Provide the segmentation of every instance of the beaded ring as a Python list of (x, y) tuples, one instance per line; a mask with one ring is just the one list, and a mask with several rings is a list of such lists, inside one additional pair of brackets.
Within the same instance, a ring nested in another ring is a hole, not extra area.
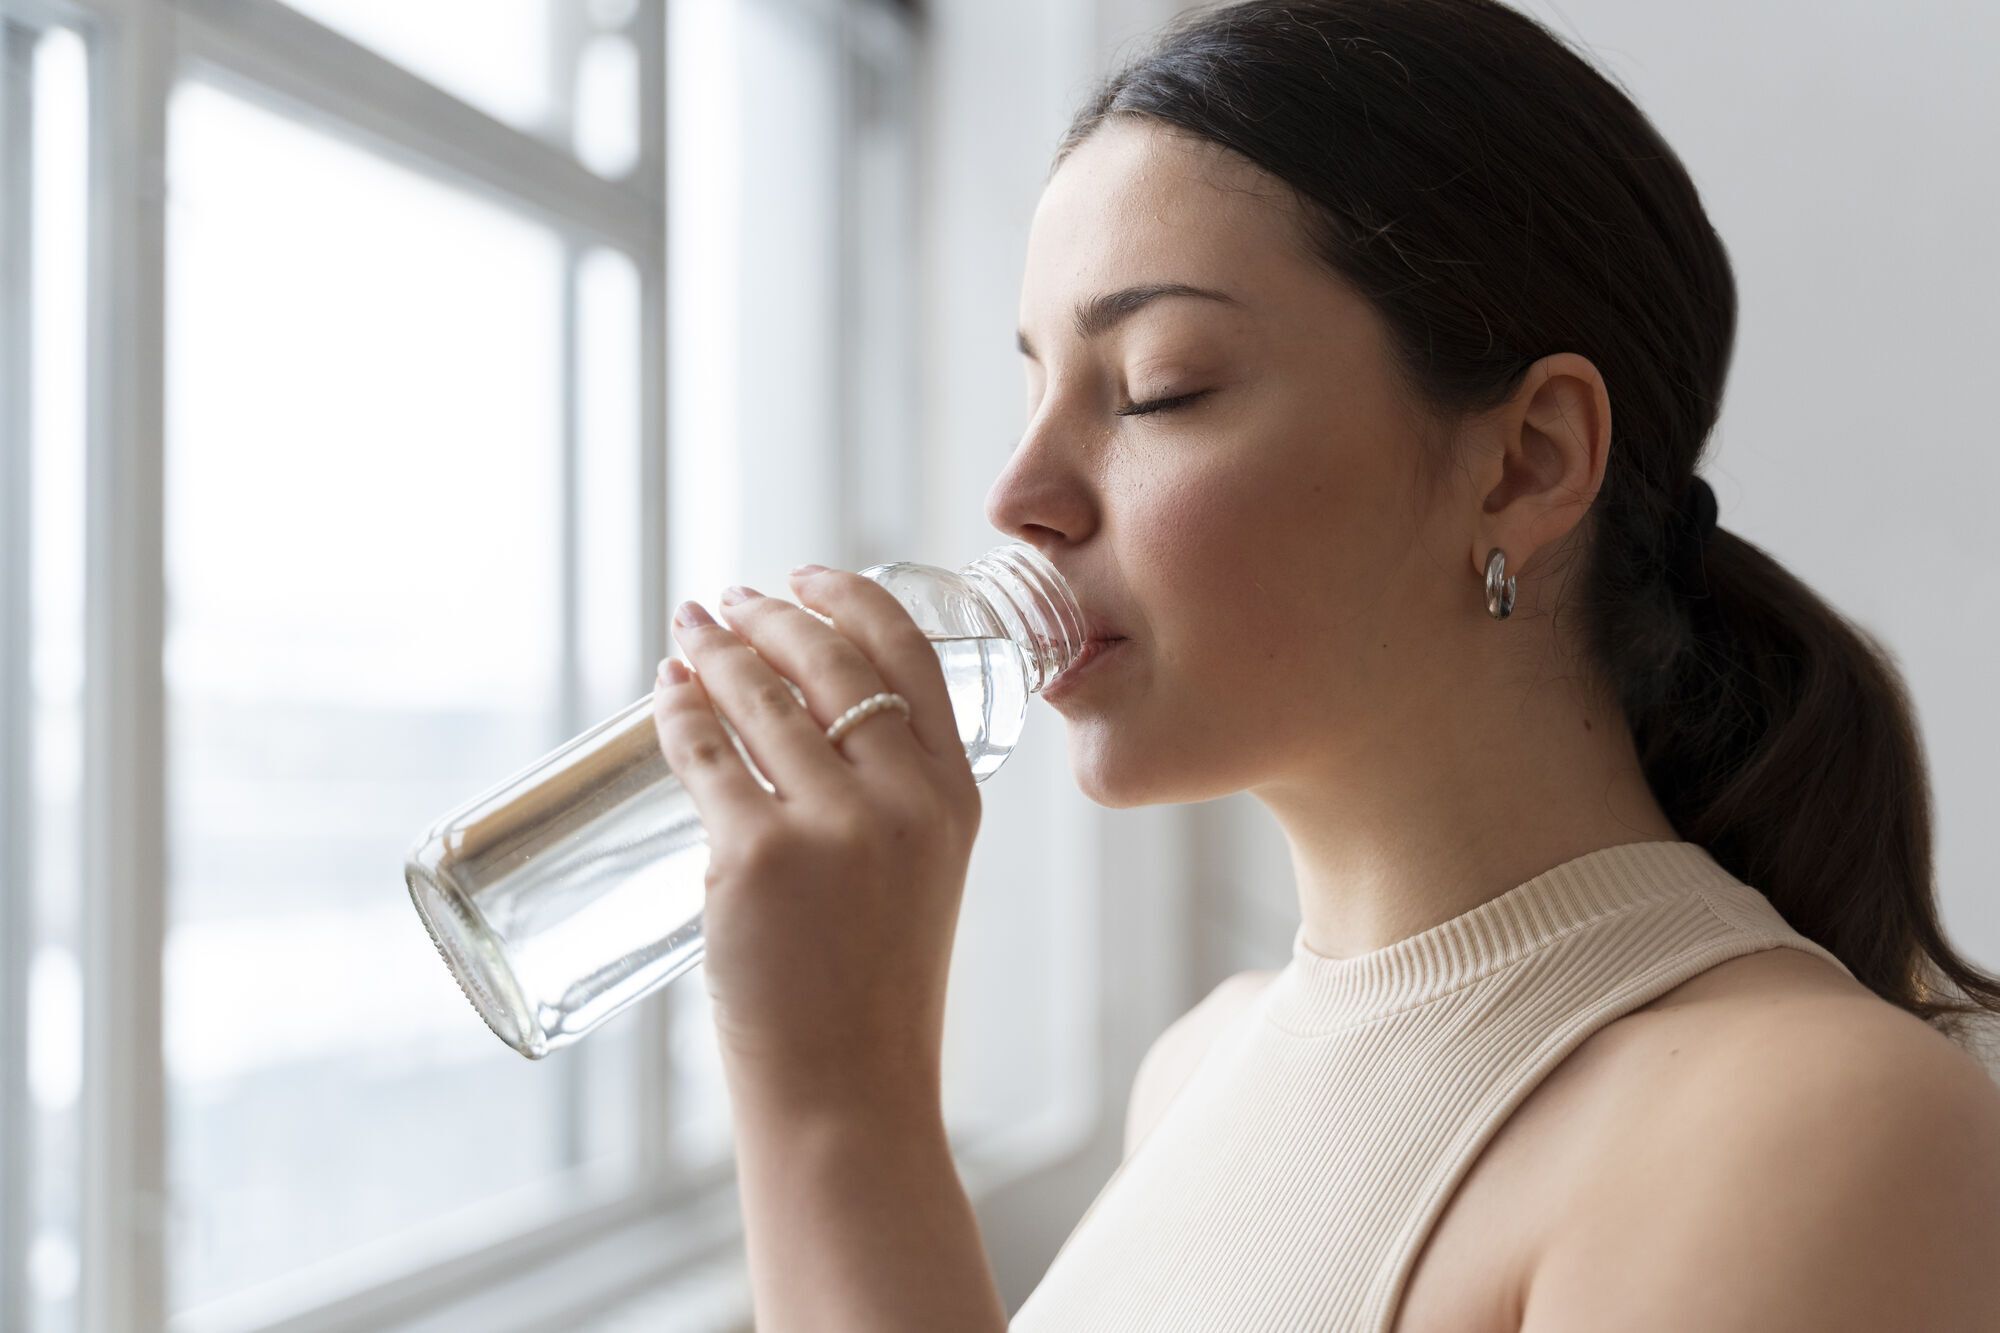
[(870, 696), (847, 710), (825, 730), (828, 741), (838, 747), (840, 740), (861, 721), (879, 712), (891, 709), (899, 710), (906, 720), (911, 716), (910, 705), (905, 697), (895, 692), (881, 692)]

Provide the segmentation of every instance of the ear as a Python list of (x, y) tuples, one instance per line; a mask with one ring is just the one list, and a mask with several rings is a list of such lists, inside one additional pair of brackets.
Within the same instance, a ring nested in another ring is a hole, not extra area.
[(1571, 352), (1545, 356), (1529, 368), (1515, 397), (1489, 417), (1495, 434), (1474, 479), (1481, 502), (1470, 558), (1477, 576), (1485, 578), (1488, 553), (1497, 546), (1505, 553), (1508, 576), (1521, 575), (1540, 552), (1553, 549), (1583, 521), (1602, 483), (1611, 439), (1611, 411), (1605, 381), (1590, 360)]

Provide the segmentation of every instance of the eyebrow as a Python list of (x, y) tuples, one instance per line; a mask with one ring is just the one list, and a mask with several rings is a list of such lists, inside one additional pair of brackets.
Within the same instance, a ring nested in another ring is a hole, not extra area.
[[(1242, 307), (1242, 302), (1227, 293), (1176, 282), (1159, 282), (1137, 285), (1098, 295), (1080, 303), (1073, 314), (1074, 326), (1080, 338), (1089, 340), (1103, 335), (1153, 301), (1168, 297), (1191, 297)], [(1024, 332), (1016, 331), (1019, 351), (1030, 357), (1036, 356)]]

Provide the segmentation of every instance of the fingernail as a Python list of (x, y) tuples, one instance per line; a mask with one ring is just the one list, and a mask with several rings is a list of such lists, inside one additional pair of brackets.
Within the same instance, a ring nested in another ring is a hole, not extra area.
[(730, 585), (721, 593), (721, 602), (726, 605), (733, 605), (749, 599), (763, 596), (757, 590), (741, 585)]
[(677, 685), (689, 680), (688, 668), (678, 658), (666, 658), (661, 661), (658, 672), (658, 677), (664, 684)]
[(817, 564), (803, 564), (789, 571), (792, 577), (805, 577), (825, 570), (825, 566)]
[(683, 626), (699, 626), (714, 625), (715, 621), (697, 601), (691, 600), (682, 603), (675, 614), (675, 622)]

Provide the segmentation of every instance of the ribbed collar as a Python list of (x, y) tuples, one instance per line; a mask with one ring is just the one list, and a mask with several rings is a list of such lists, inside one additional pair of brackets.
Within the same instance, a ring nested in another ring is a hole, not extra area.
[(1698, 843), (1668, 840), (1608, 846), (1558, 864), (1493, 899), (1422, 932), (1363, 955), (1341, 960), (1319, 955), (1305, 945), (1303, 923), (1295, 934), (1292, 957), (1265, 994), (1265, 1014), (1284, 1030), (1313, 1036), (1375, 1020), (1446, 994), (1524, 958), (1577, 929), (1661, 898), (1695, 893), (1699, 884), (1732, 879)]

